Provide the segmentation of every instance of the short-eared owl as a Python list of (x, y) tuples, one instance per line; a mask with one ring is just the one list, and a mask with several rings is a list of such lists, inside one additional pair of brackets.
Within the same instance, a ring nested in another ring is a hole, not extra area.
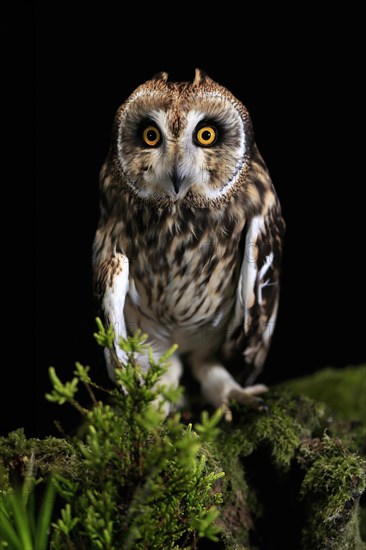
[[(182, 357), (200, 383), (203, 397), (214, 406), (225, 406), (232, 399), (256, 408), (262, 400), (257, 396), (267, 389), (261, 384), (251, 385), (261, 369), (267, 354), (278, 308), (279, 290), (279, 267), (284, 226), (279, 203), (266, 166), (256, 146), (248, 110), (226, 89), (197, 69), (193, 82), (170, 82), (166, 73), (160, 73), (137, 88), (119, 109), (114, 122), (110, 152), (101, 171), (101, 217), (95, 238), (93, 259), (96, 291), (107, 323), (113, 324), (118, 338), (141, 328), (148, 335), (155, 354), (163, 354), (174, 342), (179, 346), (161, 383), (177, 385), (182, 371)], [(246, 387), (239, 385), (240, 377), (229, 372), (234, 356), (238, 356), (246, 376)], [(107, 351), (106, 355), (109, 374), (113, 379), (115, 366)], [(123, 355), (116, 345), (116, 351), (123, 363)]]

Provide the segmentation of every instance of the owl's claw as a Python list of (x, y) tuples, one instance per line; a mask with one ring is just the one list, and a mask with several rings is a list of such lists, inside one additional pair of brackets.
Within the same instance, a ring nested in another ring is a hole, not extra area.
[(234, 388), (230, 391), (228, 396), (228, 400), (233, 400), (248, 407), (256, 410), (261, 411), (269, 412), (269, 408), (265, 402), (262, 398), (258, 396), (268, 391), (268, 387), (262, 384), (257, 384), (244, 388)]
[(260, 384), (259, 384), (245, 388), (235, 388), (230, 391), (226, 400), (219, 407), (226, 422), (232, 422), (233, 418), (232, 412), (227, 402), (231, 400), (244, 405), (255, 410), (269, 414), (269, 408), (264, 399), (257, 396), (268, 391), (268, 386)]
[(227, 403), (223, 403), (220, 407), (220, 411), (222, 412), (223, 417), (226, 422), (232, 422), (233, 417), (232, 412), (229, 407)]
[(268, 415), (270, 415), (270, 409), (267, 403), (263, 400), (262, 399), (262, 404), (260, 406), (258, 410), (267, 414)]

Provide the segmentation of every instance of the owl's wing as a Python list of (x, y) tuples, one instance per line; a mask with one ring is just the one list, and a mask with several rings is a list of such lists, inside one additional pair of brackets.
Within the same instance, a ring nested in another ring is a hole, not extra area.
[(112, 358), (116, 355), (121, 362), (127, 361), (125, 355), (119, 348), (118, 343), (121, 337), (126, 339), (127, 335), (126, 323), (124, 316), (124, 310), (125, 300), (129, 287), (129, 262), (127, 257), (124, 253), (106, 245), (106, 239), (103, 232), (99, 228), (95, 238), (93, 256), (94, 282), (95, 293), (100, 303), (106, 327), (107, 326), (113, 325), (115, 334), (114, 353), (110, 353), (109, 350), (105, 350), (106, 361), (109, 375), (112, 380), (115, 380), (115, 373), (116, 361)]
[(247, 226), (244, 255), (238, 284), (235, 311), (229, 326), (225, 347), (227, 352), (233, 348), (242, 349), (246, 363), (253, 366), (254, 370), (247, 380), (249, 385), (260, 372), (267, 355), (276, 320), (280, 289), (279, 284), (280, 264), (284, 224), (281, 214), (279, 205), (276, 201), (265, 213), (253, 217)]

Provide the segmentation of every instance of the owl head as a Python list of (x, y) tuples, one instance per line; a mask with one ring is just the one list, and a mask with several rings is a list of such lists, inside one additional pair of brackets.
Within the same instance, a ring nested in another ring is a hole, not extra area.
[(199, 206), (207, 206), (227, 200), (239, 186), (244, 184), (253, 145), (252, 129), (249, 115), (245, 107), (224, 87), (216, 83), (197, 68), (193, 82), (169, 82), (167, 73), (160, 73), (137, 88), (119, 109), (115, 118), (110, 159), (115, 180), (134, 193), (139, 199), (156, 204), (184, 203)]

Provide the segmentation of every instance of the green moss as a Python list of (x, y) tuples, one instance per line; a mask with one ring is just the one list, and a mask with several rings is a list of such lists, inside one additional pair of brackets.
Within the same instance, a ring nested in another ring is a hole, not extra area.
[(309, 437), (314, 429), (319, 423), (319, 417), (323, 412), (323, 408), (313, 401), (305, 397), (295, 398), (287, 390), (272, 390), (265, 399), (268, 406), (268, 411), (259, 413), (251, 410), (239, 415), (237, 419), (238, 425), (230, 434), (230, 445), (240, 449), (240, 455), (246, 457), (258, 449), (265, 449), (269, 450), (273, 465), (279, 470), (287, 471), (301, 442), (301, 438)]
[(9, 479), (14, 481), (28, 475), (38, 478), (46, 478), (50, 472), (58, 472), (68, 476), (71, 479), (77, 479), (81, 473), (75, 450), (72, 445), (64, 439), (53, 437), (48, 437), (42, 440), (34, 438), (27, 439), (22, 428), (10, 433), (7, 437), (0, 437), (0, 490), (9, 490)]
[(300, 496), (307, 504), (306, 522), (303, 532), (303, 548), (330, 548), (338, 550), (364, 548), (361, 541), (358, 523), (358, 513), (359, 499), (365, 488), (365, 462), (357, 455), (352, 453), (343, 445), (341, 441), (324, 436), (322, 440), (312, 440), (304, 441), (299, 451), (298, 459), (306, 472), (301, 487)]
[(287, 382), (283, 385), (295, 394), (308, 396), (319, 402), (323, 402), (325, 406), (325, 413), (321, 422), (322, 432), (325, 428), (330, 435), (341, 439), (366, 458), (366, 365), (359, 366), (340, 369), (327, 368), (308, 376)]
[(10, 482), (9, 475), (9, 471), (5, 464), (4, 463), (0, 457), (0, 494), (3, 493), (8, 493), (11, 487)]
[(220, 515), (217, 522), (223, 532), (221, 536), (221, 540), (227, 550), (245, 550), (249, 549), (249, 534), (253, 527), (252, 511), (254, 507), (248, 502), (250, 490), (245, 479), (245, 472), (240, 457), (243, 448), (241, 447), (239, 435), (235, 429), (233, 433), (228, 429), (222, 431), (219, 435), (213, 450), (213, 454), (223, 470), (228, 473), (221, 481), (220, 489), (223, 495), (223, 503), (220, 508)]
[[(259, 546), (264, 548), (276, 541), (277, 545), (285, 544), (306, 550), (310, 548), (330, 548), (339, 550), (363, 547), (359, 530), (359, 499), (365, 487), (365, 475), (364, 462), (347, 444), (326, 435), (318, 437), (330, 423), (326, 406), (308, 397), (295, 396), (286, 387), (271, 390), (266, 399), (269, 411), (260, 413), (236, 406), (233, 423), (224, 425), (218, 441), (220, 445), (217, 454), (227, 474), (224, 496), (233, 492), (233, 485), (241, 487), (245, 495), (246, 538), (240, 539), (248, 544), (250, 532), (271, 533), (258, 536)], [(231, 497), (231, 503), (236, 506), (235, 500)]]
[(366, 423), (366, 364), (361, 366), (349, 367), (340, 369), (328, 368), (319, 371), (309, 376), (288, 381), (283, 384), (295, 394), (304, 395), (327, 404), (330, 410), (338, 419), (358, 421)]
[(361, 540), (365, 542), (366, 545), (366, 506), (360, 507), (358, 516), (360, 517), (355, 519), (356, 523), (358, 519), (358, 521), (360, 530), (360, 534)]

